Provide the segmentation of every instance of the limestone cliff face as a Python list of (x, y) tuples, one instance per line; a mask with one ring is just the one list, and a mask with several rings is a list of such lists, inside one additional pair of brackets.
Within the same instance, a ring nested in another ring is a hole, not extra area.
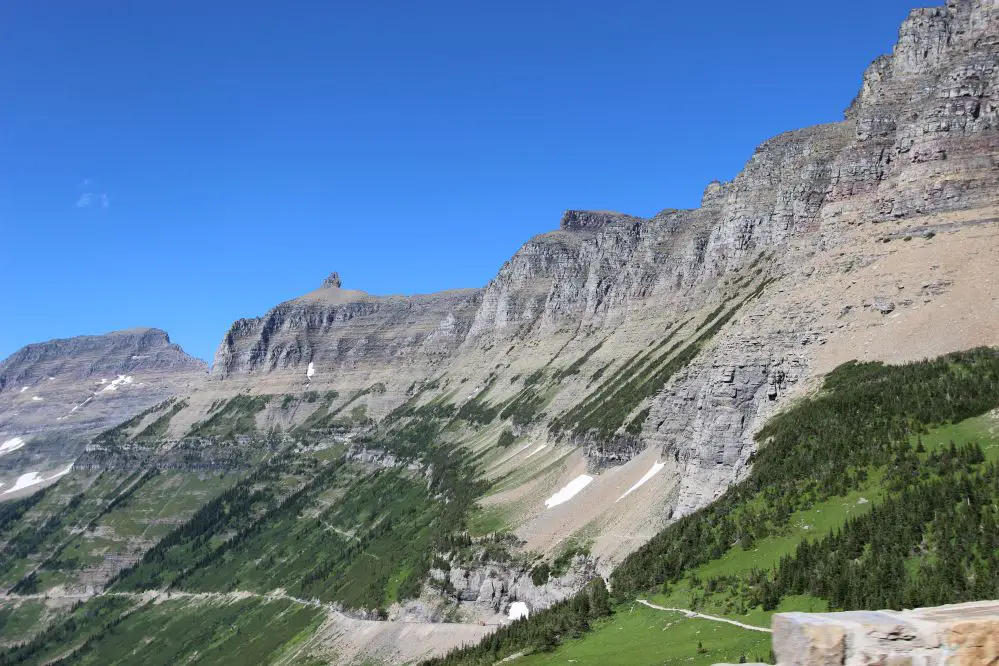
[(664, 211), (649, 220), (617, 214), (568, 211), (559, 230), (530, 240), (502, 269), (486, 289), (469, 336), (528, 336), (563, 326), (607, 326), (623, 320), (635, 308), (656, 308), (665, 322), (720, 296), (710, 292), (716, 278), (739, 268), (761, 251), (774, 251), (790, 236), (817, 230), (820, 209), (833, 176), (832, 162), (852, 137), (852, 124), (845, 122), (785, 134), (762, 145), (733, 183), (709, 185), (701, 209)]
[(0, 440), (7, 441), (17, 437), (24, 441), (24, 445), (0, 457), (0, 470), (27, 471), (26, 465), (37, 467), (73, 459), (93, 435), (169, 398), (189, 391), (207, 375), (207, 364), (188, 355), (160, 329), (144, 328), (91, 336), (81, 336), (27, 345), (0, 363)]
[(371, 296), (361, 292), (340, 289), (338, 278), (326, 281), (321, 288), (305, 296), (280, 304), (262, 317), (236, 321), (225, 336), (216, 354), (212, 374), (219, 379), (260, 376), (275, 374), (297, 377), (303, 382), (314, 377), (319, 381), (337, 381), (352, 373), (377, 374), (380, 369), (396, 370), (409, 366), (428, 374), (459, 345), (467, 333), (471, 316), (479, 301), (479, 291), (474, 289), (415, 296)]
[(852, 214), (860, 221), (882, 221), (994, 204), (994, 192), (999, 180), (996, 167), (999, 120), (999, 5), (993, 0), (952, 0), (944, 7), (914, 10), (902, 26), (893, 54), (877, 59), (865, 72), (862, 88), (846, 114), (857, 123), (854, 139), (837, 161), (836, 175), (824, 215), (833, 221)]

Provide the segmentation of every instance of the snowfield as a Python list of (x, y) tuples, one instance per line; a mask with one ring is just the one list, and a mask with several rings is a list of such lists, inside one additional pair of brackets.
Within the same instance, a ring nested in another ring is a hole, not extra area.
[(117, 379), (113, 380), (101, 390), (101, 392), (116, 391), (118, 387), (130, 384), (135, 380), (132, 376), (118, 375)]
[(530, 613), (528, 606), (525, 602), (516, 601), (511, 603), (508, 613), (508, 619), (513, 620), (517, 620), (523, 618), (528, 618)]
[(18, 477), (13, 487), (3, 493), (4, 495), (13, 493), (17, 491), (43, 482), (44, 480), (38, 472), (29, 472)]
[(57, 480), (71, 471), (74, 463), (70, 463), (66, 468), (47, 478), (41, 476), (40, 472), (29, 472), (18, 477), (13, 487), (3, 492), (4, 496), (32, 486)]
[(623, 494), (615, 501), (620, 501), (639, 488), (648, 481), (665, 467), (665, 463), (656, 462), (649, 471)]
[(0, 456), (17, 450), (23, 447), (27, 443), (23, 438), (18, 436), (7, 440), (0, 444)]
[(577, 477), (556, 493), (545, 501), (546, 507), (551, 508), (566, 502), (570, 500), (594, 480), (592, 476), (584, 474)]

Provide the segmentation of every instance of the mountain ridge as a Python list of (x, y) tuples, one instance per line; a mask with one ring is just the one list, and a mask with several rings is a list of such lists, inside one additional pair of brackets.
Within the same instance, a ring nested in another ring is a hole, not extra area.
[[(202, 371), (162, 403), (88, 441), (80, 473), (128, 474), (128, 483), (157, 485), (152, 469), (213, 484), (219, 494), (151, 550), (132, 549), (93, 577), (97, 584), (207, 586), (223, 571), (263, 587), (277, 584), (268, 557), (296, 574), (286, 582), (328, 596), (364, 618), (385, 617), (426, 627), (445, 619), (503, 624), (515, 608), (533, 613), (564, 600), (612, 571), (669, 525), (709, 505), (750, 474), (762, 427), (820, 389), (829, 372), (852, 360), (896, 364), (982, 346), (999, 347), (999, 1), (950, 0), (945, 6), (911, 12), (892, 54), (872, 62), (843, 120), (782, 133), (760, 144), (735, 179), (706, 185), (699, 209), (666, 209), (647, 219), (608, 211), (565, 211), (558, 228), (527, 240), (483, 288), (409, 296), (373, 296), (345, 289), (335, 272), (318, 289), (233, 324), (220, 342), (210, 374)], [(390, 514), (396, 532), (366, 523), (366, 508), (355, 508), (347, 486)], [(354, 551), (382, 564), (374, 584), (351, 558)], [(300, 541), (330, 560), (303, 563), (309, 552), (272, 553)], [(210, 550), (215, 528), (232, 536), (219, 551)], [(390, 486), (408, 489), (406, 506), (394, 506)], [(370, 584), (360, 591), (342, 583), (347, 571)]]

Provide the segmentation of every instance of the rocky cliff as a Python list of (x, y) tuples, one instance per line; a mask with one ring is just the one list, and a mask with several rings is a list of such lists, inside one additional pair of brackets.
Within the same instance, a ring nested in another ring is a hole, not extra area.
[(379, 371), (425, 377), (454, 351), (467, 334), (472, 314), (478, 304), (480, 292), (475, 289), (416, 296), (374, 296), (340, 287), (340, 277), (334, 272), (318, 290), (279, 305), (262, 317), (237, 320), (226, 334), (216, 354), (211, 374), (219, 379), (281, 375), (301, 384), (327, 382), (333, 377), (362, 383), (356, 376), (378, 375)]

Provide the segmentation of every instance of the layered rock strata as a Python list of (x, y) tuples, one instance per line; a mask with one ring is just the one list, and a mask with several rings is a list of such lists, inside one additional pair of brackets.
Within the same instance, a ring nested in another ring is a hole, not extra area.
[(24, 347), (0, 363), (0, 441), (22, 440), (23, 445), (0, 452), (0, 470), (12, 474), (73, 460), (92, 436), (169, 398), (187, 393), (207, 376), (207, 364), (186, 354), (162, 329), (141, 328), (96, 335), (53, 340)]

